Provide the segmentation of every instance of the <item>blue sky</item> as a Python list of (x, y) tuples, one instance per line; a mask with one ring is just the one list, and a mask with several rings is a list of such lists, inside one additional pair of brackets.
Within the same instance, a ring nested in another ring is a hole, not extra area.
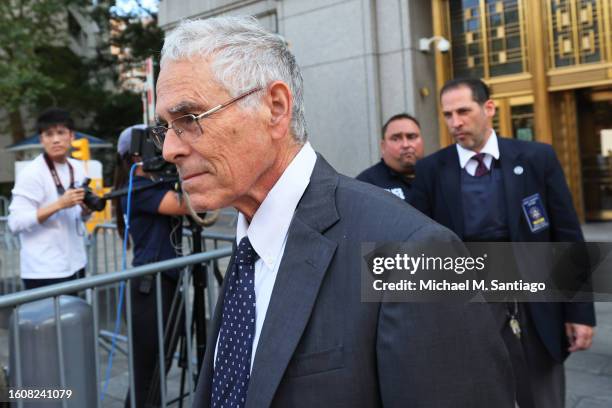
[[(137, 7), (138, 2), (134, 0), (117, 0), (115, 8), (119, 14), (127, 14), (133, 12)], [(152, 11), (157, 11), (158, 5), (158, 0), (139, 0), (142, 6)]]

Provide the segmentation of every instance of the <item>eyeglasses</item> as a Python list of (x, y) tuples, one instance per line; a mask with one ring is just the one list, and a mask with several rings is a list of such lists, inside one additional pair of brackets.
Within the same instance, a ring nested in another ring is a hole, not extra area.
[(237, 96), (222, 104), (216, 106), (198, 115), (188, 114), (177, 118), (169, 122), (167, 126), (158, 125), (151, 128), (151, 137), (156, 147), (162, 150), (166, 134), (172, 128), (178, 137), (182, 138), (184, 134), (198, 136), (202, 134), (203, 130), (199, 122), (202, 119), (206, 118), (215, 113), (252, 94), (262, 89), (261, 87), (257, 87)]

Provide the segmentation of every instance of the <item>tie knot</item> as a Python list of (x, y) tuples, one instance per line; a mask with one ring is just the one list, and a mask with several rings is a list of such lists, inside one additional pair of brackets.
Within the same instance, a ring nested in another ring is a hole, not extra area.
[(490, 171), (489, 170), (484, 162), (485, 153), (478, 153), (474, 155), (473, 154), (472, 159), (476, 160), (478, 164), (474, 174), (476, 177), (480, 177), (488, 173)]
[(476, 160), (479, 164), (484, 164), (485, 153), (478, 153), (473, 156), (472, 155), (472, 159)]
[(238, 246), (236, 256), (236, 262), (239, 264), (243, 264), (245, 263), (249, 264), (253, 264), (257, 261), (258, 256), (256, 252), (252, 246), (247, 236), (243, 237)]

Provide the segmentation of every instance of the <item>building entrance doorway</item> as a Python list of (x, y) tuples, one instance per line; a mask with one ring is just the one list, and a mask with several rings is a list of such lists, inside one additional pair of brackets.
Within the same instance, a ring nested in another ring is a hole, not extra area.
[(595, 221), (612, 220), (612, 87), (594, 88), (576, 91), (578, 126), (578, 133), (582, 172), (582, 181), (585, 215), (586, 221)]

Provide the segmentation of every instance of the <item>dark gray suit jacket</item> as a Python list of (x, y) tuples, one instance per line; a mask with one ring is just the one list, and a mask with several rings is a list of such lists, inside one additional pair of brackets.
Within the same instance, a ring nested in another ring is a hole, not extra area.
[[(286, 246), (255, 355), (245, 407), (452, 407), (495, 408), (514, 407), (514, 386), (507, 353), (485, 304), (397, 303), (384, 302), (368, 303), (360, 301), (361, 242), (420, 241), (457, 241), (453, 233), (432, 221), (402, 201), (373, 186), (340, 175), (319, 155), (309, 184), (297, 208), (289, 230)], [(210, 403), (214, 350), (220, 326), (224, 287), (216, 308), (196, 392), (194, 407), (208, 407)]]

